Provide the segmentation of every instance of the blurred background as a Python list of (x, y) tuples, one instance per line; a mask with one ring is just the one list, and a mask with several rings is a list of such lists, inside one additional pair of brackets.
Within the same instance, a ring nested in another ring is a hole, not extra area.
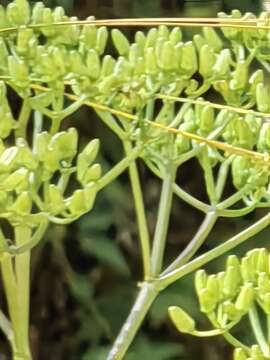
[[(69, 227), (51, 226), (45, 239), (34, 251), (32, 266), (31, 321), (31, 341), (35, 360), (104, 360), (106, 354), (128, 313), (137, 291), (137, 285), (141, 278), (141, 265), (135, 218), (127, 176), (124, 175), (99, 194), (94, 210)], [(167, 309), (169, 305), (179, 305), (188, 310), (196, 319), (203, 330), (210, 327), (207, 321), (199, 312), (196, 298), (193, 288), (193, 276), (188, 276), (175, 284), (162, 293), (154, 304), (126, 359), (127, 360), (193, 360), (198, 358), (202, 360), (227, 360), (232, 358), (231, 348), (221, 337), (199, 340), (189, 336), (178, 334), (168, 320)], [(141, 17), (213, 17), (220, 11), (228, 12), (236, 8), (244, 12), (249, 11), (257, 13), (263, 10), (270, 10), (270, 2), (257, 0), (190, 1), (176, 0), (43, 0), (47, 7), (63, 6), (69, 15), (73, 14), (81, 18), (93, 15), (98, 18)], [(82, 143), (99, 136), (102, 143), (102, 156), (100, 160), (105, 171), (122, 157), (121, 143), (103, 126), (90, 109), (82, 108), (70, 121), (69, 125), (76, 126), (82, 134)], [(167, 262), (173, 259), (189, 241), (203, 219), (202, 214), (175, 199), (172, 212), (166, 257)], [(263, 214), (257, 212), (238, 220), (221, 220), (215, 228), (201, 252), (208, 250), (228, 238), (232, 234), (249, 225)], [(150, 230), (153, 232), (160, 191), (160, 183), (139, 163), (144, 186), (144, 193)], [(184, 189), (194, 194), (201, 199), (206, 199), (205, 192), (202, 186), (202, 176), (196, 163), (192, 161), (182, 168), (178, 181)], [(240, 255), (254, 246), (268, 246), (268, 230), (235, 251)], [(221, 270), (224, 265), (225, 256), (206, 266), (210, 272)], [(240, 324), (234, 334), (241, 334), (242, 340), (255, 341), (246, 330), (245, 324)], [(2, 338), (1, 345), (1, 353), (5, 346)], [(1, 4), (5, 5), (10, 2), (1, 0)]]

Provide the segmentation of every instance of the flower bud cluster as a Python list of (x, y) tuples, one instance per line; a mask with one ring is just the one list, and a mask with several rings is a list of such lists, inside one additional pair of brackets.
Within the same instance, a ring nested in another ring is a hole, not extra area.
[[(73, 128), (53, 134), (46, 131), (37, 134), (31, 147), (25, 138), (17, 136), (13, 146), (8, 145), (4, 140), (18, 128), (18, 122), (13, 117), (8, 105), (5, 86), (2, 82), (0, 88), (1, 104), (0, 108), (6, 121), (1, 121), (0, 132), (0, 200), (1, 216), (12, 222), (25, 221), (26, 215), (31, 223), (34, 219), (29, 215), (59, 216), (69, 219), (75, 218), (90, 210), (93, 206), (96, 194), (95, 184), (101, 176), (101, 165), (94, 163), (99, 149), (99, 143), (97, 139), (89, 142), (82, 151), (78, 153), (78, 135), (77, 130)], [(68, 197), (64, 197), (68, 180), (74, 174), (80, 187)]]
[[(225, 270), (216, 274), (209, 275), (203, 270), (197, 271), (195, 275), (195, 287), (198, 297), (201, 311), (208, 316), (209, 319), (216, 329), (225, 332), (237, 324), (250, 310), (256, 306), (260, 307), (265, 316), (269, 316), (270, 312), (270, 254), (265, 248), (258, 248), (250, 251), (241, 259), (234, 255), (228, 256)], [(194, 319), (179, 307), (169, 307), (169, 314), (175, 325), (180, 332), (188, 333), (197, 336), (213, 336), (213, 331), (200, 332), (196, 331)], [(257, 360), (268, 359), (258, 345), (254, 345), (248, 349), (235, 349), (234, 360)]]

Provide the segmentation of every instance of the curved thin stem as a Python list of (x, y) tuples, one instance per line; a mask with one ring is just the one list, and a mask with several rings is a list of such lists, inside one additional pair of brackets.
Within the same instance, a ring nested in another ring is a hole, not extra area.
[(171, 264), (161, 275), (161, 277), (166, 275), (188, 262), (202, 245), (209, 234), (213, 228), (218, 218), (217, 214), (214, 210), (213, 212), (209, 212), (193, 238), (186, 247), (180, 254)]
[(213, 249), (198, 257), (186, 264), (164, 276), (162, 276), (156, 280), (158, 287), (160, 290), (165, 288), (174, 282), (178, 280), (184, 276), (198, 269), (202, 266), (220, 256), (239, 245), (248, 239), (257, 234), (264, 229), (269, 226), (270, 222), (270, 213), (269, 213), (255, 223), (222, 244)]

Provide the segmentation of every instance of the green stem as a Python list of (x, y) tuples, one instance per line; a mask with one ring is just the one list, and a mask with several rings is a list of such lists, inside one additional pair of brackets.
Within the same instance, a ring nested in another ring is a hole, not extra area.
[(124, 357), (136, 334), (142, 323), (150, 307), (155, 299), (157, 295), (156, 289), (152, 283), (148, 282), (144, 282), (141, 287), (141, 289), (125, 323), (122, 328), (108, 356), (106, 360), (122, 360)]
[(16, 138), (21, 137), (26, 138), (27, 125), (31, 114), (31, 107), (30, 107), (28, 99), (24, 99), (22, 105), (20, 112), (19, 119), (18, 118), (17, 128), (15, 132), (15, 136)]
[[(29, 344), (29, 309), (30, 275), (30, 250), (24, 253), (16, 256), (13, 263), (11, 257), (9, 257), (2, 261), (2, 273), (7, 302), (14, 333), (14, 342), (12, 343), (13, 359), (31, 360), (31, 356)], [(31, 229), (24, 226), (17, 226), (15, 229), (15, 241), (17, 246), (20, 246), (29, 241), (31, 234)]]
[[(150, 279), (150, 243), (149, 232), (146, 218), (145, 209), (142, 191), (137, 166), (135, 160), (130, 163), (129, 168), (129, 174), (132, 190), (135, 208), (138, 226), (140, 240), (142, 253), (142, 257), (144, 270), (144, 276), (145, 280)], [(127, 156), (129, 156), (132, 151), (132, 147), (130, 142), (124, 142), (124, 148)]]
[[(18, 322), (14, 328), (15, 336), (16, 341), (17, 339), (18, 352), (24, 355), (23, 359), (27, 360), (31, 360), (31, 355), (29, 343), (29, 314), (30, 292), (30, 250), (20, 255), (15, 256), (15, 273), (17, 281), (17, 288), (16, 295), (18, 302)], [(28, 242), (31, 238), (31, 230), (29, 227), (22, 225), (15, 227), (15, 237), (16, 245), (18, 246)]]
[(203, 222), (193, 238), (187, 246), (171, 264), (161, 275), (162, 276), (166, 275), (188, 262), (202, 245), (213, 228), (216, 223), (218, 217), (216, 212), (212, 211), (207, 214)]
[(245, 241), (258, 233), (267, 227), (270, 223), (270, 213), (269, 213), (252, 225), (238, 234), (234, 236), (230, 239), (226, 241), (222, 244), (200, 256), (196, 258), (190, 262), (184, 265), (168, 274), (157, 279), (157, 285), (160, 290), (165, 288), (171, 284), (178, 280), (184, 276), (196, 270), (207, 263), (213, 260), (239, 245)]
[(254, 304), (251, 309), (249, 311), (249, 318), (254, 335), (256, 339), (256, 340), (265, 356), (269, 356), (269, 347), (265, 338), (260, 322), (257, 310)]
[(228, 332), (227, 332), (223, 334), (223, 336), (227, 342), (231, 344), (234, 348), (241, 348), (249, 354), (249, 347), (244, 344), (241, 342)]
[(151, 274), (153, 277), (157, 276), (160, 272), (162, 267), (166, 240), (168, 229), (171, 208), (172, 204), (173, 192), (173, 185), (176, 173), (175, 169), (169, 162), (165, 168), (166, 175), (163, 181), (158, 212), (155, 232), (153, 241), (153, 245), (151, 261)]
[(127, 136), (124, 130), (119, 126), (115, 120), (115, 119), (112, 114), (108, 113), (110, 112), (100, 111), (96, 110), (97, 115), (98, 115), (103, 122), (122, 140), (126, 139)]
[(132, 149), (129, 154), (102, 177), (97, 183), (97, 191), (99, 191), (105, 187), (110, 183), (129, 167), (130, 164), (137, 158), (138, 158), (143, 148), (143, 147), (142, 143)]

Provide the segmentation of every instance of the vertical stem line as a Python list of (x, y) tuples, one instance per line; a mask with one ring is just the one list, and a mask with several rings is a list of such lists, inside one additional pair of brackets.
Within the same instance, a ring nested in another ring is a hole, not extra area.
[[(26, 251), (25, 253), (15, 256), (15, 273), (17, 281), (17, 289), (16, 293), (18, 310), (17, 317), (18, 315), (18, 323), (14, 329), (17, 342), (18, 349), (21, 354), (23, 354), (23, 359), (30, 360), (31, 356), (29, 344), (29, 314), (30, 292), (30, 251)], [(15, 237), (16, 245), (19, 246), (30, 241), (31, 237), (31, 230), (29, 227), (22, 225), (15, 227)]]
[(152, 256), (151, 261), (151, 273), (153, 277), (158, 276), (162, 268), (165, 246), (168, 229), (171, 208), (172, 204), (173, 190), (173, 186), (176, 174), (176, 170), (169, 162), (165, 169), (165, 176), (163, 181), (160, 200), (158, 212), (157, 221), (153, 242)]
[(146, 282), (142, 284), (141, 289), (133, 306), (129, 315), (118, 336), (106, 360), (122, 360), (126, 353), (134, 338), (146, 315), (150, 307), (155, 299), (157, 295), (155, 288), (152, 283)]
[[(130, 163), (129, 168), (129, 174), (130, 180), (133, 196), (135, 208), (136, 215), (138, 224), (138, 228), (141, 246), (144, 272), (144, 276), (145, 280), (150, 279), (150, 242), (148, 226), (146, 218), (145, 209), (142, 191), (137, 166), (135, 160)], [(129, 156), (132, 150), (131, 142), (124, 142), (124, 148), (127, 156)]]

